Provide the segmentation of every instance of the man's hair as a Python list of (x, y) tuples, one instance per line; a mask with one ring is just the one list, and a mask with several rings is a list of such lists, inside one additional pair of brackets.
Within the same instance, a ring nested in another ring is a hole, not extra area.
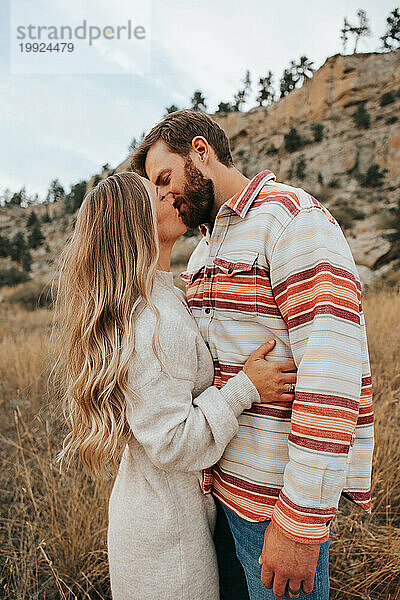
[(190, 151), (193, 138), (200, 136), (204, 137), (214, 150), (219, 161), (227, 167), (233, 166), (233, 161), (228, 138), (222, 128), (206, 114), (201, 112), (190, 110), (180, 110), (169, 114), (161, 121), (153, 127), (145, 137), (140, 145), (135, 151), (132, 157), (131, 164), (132, 169), (148, 179), (145, 169), (145, 163), (148, 151), (159, 139), (163, 140), (172, 152), (187, 157)]

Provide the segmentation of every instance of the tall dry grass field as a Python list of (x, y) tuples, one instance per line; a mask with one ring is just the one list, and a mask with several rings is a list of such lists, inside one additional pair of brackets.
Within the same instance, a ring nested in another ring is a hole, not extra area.
[[(49, 344), (51, 314), (46, 308), (32, 312), (8, 306), (7, 299), (0, 306), (1, 329), (0, 350), (1, 465), (0, 474), (1, 509), (0, 522), (1, 587), (0, 596), (8, 600), (53, 599), (110, 599), (106, 546), (107, 502), (111, 487), (111, 482), (93, 482), (78, 465), (60, 474), (54, 459), (62, 438), (61, 421), (57, 413), (57, 393), (47, 382), (55, 351)], [(400, 295), (381, 291), (364, 299), (374, 383), (376, 419), (376, 442), (373, 489), (374, 503), (372, 516), (366, 516), (347, 501), (341, 501), (340, 510), (333, 527), (331, 546), (332, 599), (400, 600), (400, 359), (398, 350), (400, 337)]]

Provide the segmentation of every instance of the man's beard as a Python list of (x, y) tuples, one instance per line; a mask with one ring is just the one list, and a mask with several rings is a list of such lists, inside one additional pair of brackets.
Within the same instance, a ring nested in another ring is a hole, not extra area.
[(211, 222), (211, 215), (215, 200), (213, 180), (205, 178), (200, 170), (194, 164), (191, 158), (188, 156), (185, 162), (184, 171), (186, 181), (182, 197), (175, 197), (174, 206), (179, 209), (180, 205), (185, 209), (181, 214), (182, 222), (190, 229), (196, 229), (200, 224)]

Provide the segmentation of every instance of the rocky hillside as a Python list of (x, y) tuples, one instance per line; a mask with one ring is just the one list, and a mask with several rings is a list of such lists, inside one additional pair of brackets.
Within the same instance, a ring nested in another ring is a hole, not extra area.
[[(344, 228), (364, 282), (368, 282), (390, 270), (390, 243), (382, 237), (383, 232), (391, 227), (389, 207), (393, 206), (400, 197), (400, 110), (400, 51), (383, 54), (374, 53), (346, 56), (338, 55), (328, 58), (323, 66), (304, 85), (270, 107), (253, 109), (246, 113), (232, 113), (214, 117), (229, 135), (237, 167), (250, 176), (264, 168), (272, 170), (280, 181), (305, 188), (326, 205), (341, 223)], [(367, 127), (356, 125), (355, 111), (365, 116)], [(293, 134), (284, 140), (293, 127), (299, 139)]]
[[(391, 273), (395, 263), (391, 244), (384, 237), (394, 224), (390, 210), (400, 198), (399, 188), (400, 178), (400, 51), (387, 53), (371, 53), (346, 56), (338, 55), (328, 58), (322, 67), (301, 87), (268, 107), (255, 108), (249, 111), (213, 115), (229, 136), (236, 166), (250, 177), (265, 167), (271, 169), (280, 181), (303, 187), (325, 204), (338, 219), (345, 231), (364, 283), (369, 283)], [(64, 214), (63, 201), (47, 208), (39, 206), (36, 211), (39, 215), (50, 208), (52, 221), (41, 224), (45, 242), (32, 252), (31, 276), (46, 280), (51, 279), (58, 254), (73, 226), (74, 215)], [(17, 231), (24, 230), (28, 209), (0, 206), (0, 233), (10, 236)], [(191, 238), (185, 238), (178, 244), (174, 261), (182, 266), (195, 241)], [(115, 167), (117, 172), (129, 170), (129, 157)], [(105, 171), (89, 180), (88, 189), (97, 179), (106, 177), (111, 171)], [(0, 270), (9, 266), (13, 263), (10, 258), (0, 258)]]

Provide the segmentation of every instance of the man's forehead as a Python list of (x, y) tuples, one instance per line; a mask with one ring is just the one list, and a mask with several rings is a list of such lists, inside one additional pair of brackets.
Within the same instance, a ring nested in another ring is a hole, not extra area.
[(159, 174), (165, 169), (175, 167), (179, 159), (179, 155), (171, 151), (167, 145), (163, 140), (159, 140), (148, 150), (145, 162), (145, 171), (147, 175), (152, 182), (156, 181)]

